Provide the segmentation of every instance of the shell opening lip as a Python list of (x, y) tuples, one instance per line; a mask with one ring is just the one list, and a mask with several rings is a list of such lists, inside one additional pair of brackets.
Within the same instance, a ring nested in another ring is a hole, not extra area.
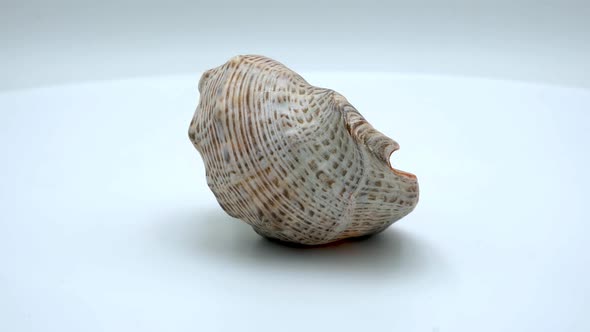
[(395, 149), (389, 153), (388, 163), (391, 170), (397, 175), (405, 177), (410, 179), (417, 180), (417, 176), (411, 173), (396, 169), (391, 165), (391, 157), (393, 154), (397, 149)]
[(406, 177), (412, 179), (417, 179), (416, 175), (415, 175), (411, 173), (399, 170), (394, 168), (390, 166), (391, 170), (398, 175)]

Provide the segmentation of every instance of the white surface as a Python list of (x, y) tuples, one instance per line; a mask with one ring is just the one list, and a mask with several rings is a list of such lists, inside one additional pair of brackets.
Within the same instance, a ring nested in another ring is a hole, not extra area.
[(590, 134), (590, 91), (501, 81), (419, 76), (378, 75), (373, 73), (302, 73), (311, 84), (332, 88), (344, 94), (378, 129), (397, 140), (402, 148), (391, 158), (395, 167), (418, 174), (422, 198), (415, 211), (379, 236), (366, 241), (319, 249), (288, 249), (261, 239), (246, 225), (225, 215), (207, 187), (202, 161), (188, 140), (187, 129), (198, 99), (196, 75), (102, 82), (0, 93), (0, 211), (0, 331), (307, 331), (589, 331), (590, 247), (586, 238), (589, 230), (585, 213), (590, 185), (588, 150)]

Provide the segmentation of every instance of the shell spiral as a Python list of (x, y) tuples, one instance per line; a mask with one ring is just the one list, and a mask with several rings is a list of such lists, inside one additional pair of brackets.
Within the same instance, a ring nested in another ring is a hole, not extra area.
[(418, 183), (415, 175), (393, 169), (389, 162), (390, 155), (399, 148), (398, 144), (372, 127), (346, 99), (335, 91), (310, 85), (303, 78), (280, 63), (262, 56), (246, 55), (234, 57), (221, 66), (205, 72), (199, 82), (200, 101), (189, 128), (189, 138), (202, 157), (206, 170), (207, 183), (222, 208), (230, 215), (246, 222), (260, 235), (283, 241), (307, 245), (316, 245), (380, 232), (412, 211), (418, 202)]

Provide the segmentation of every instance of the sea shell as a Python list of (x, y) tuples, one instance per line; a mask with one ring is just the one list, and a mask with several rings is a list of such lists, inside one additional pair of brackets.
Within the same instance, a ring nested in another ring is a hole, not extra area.
[(391, 168), (389, 161), (390, 154), (399, 148), (398, 144), (372, 127), (346, 99), (335, 91), (310, 85), (303, 78), (280, 63), (262, 56), (245, 55), (234, 57), (222, 66), (206, 71), (199, 81), (200, 101), (189, 127), (189, 136), (205, 163), (207, 182), (220, 205), (229, 215), (243, 220), (262, 236), (282, 241), (306, 245), (323, 244), (347, 238), (364, 236), (380, 232), (412, 211), (418, 202), (418, 185), (416, 176)]

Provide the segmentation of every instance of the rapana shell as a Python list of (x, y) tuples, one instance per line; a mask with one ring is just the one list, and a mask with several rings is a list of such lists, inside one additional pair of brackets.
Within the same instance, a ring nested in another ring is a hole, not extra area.
[(246, 222), (260, 235), (277, 240), (307, 245), (323, 244), (347, 238), (364, 236), (380, 232), (412, 211), (418, 202), (418, 183), (414, 175), (390, 167), (389, 156), (400, 147), (396, 142), (374, 129), (346, 99), (335, 91), (310, 85), (299, 75), (278, 62), (262, 56), (245, 55), (234, 57), (221, 66), (205, 72), (199, 82), (200, 100), (189, 129), (189, 137), (205, 162), (207, 182), (222, 208), (230, 215)]

